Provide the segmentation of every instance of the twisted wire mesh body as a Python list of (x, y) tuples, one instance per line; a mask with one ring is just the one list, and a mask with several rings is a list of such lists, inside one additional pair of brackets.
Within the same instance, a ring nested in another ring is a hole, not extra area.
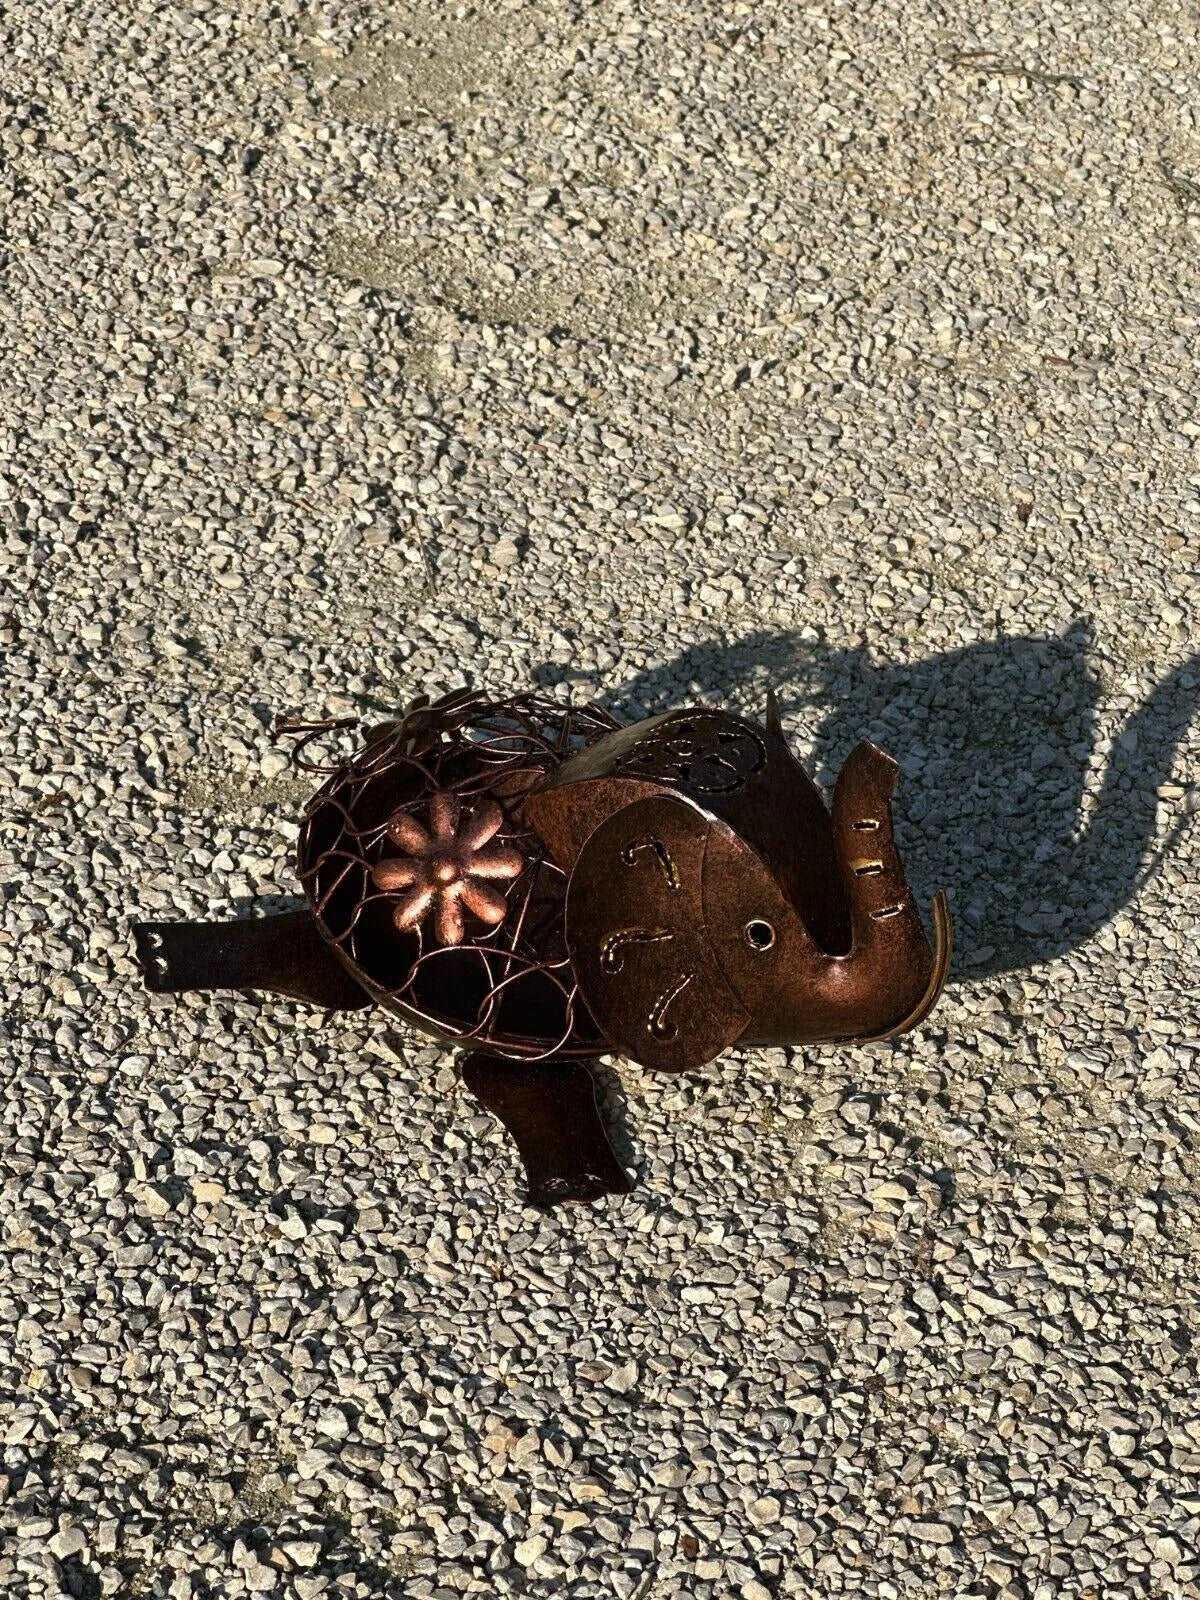
[[(534, 693), (493, 700), (477, 692), (459, 691), (432, 705), (418, 700), (399, 720), (367, 730), (365, 746), (347, 762), (323, 763), (307, 755), (315, 740), (340, 724), (292, 724), (287, 730), (299, 736), (295, 764), (327, 779), (305, 812), (298, 843), (299, 874), (321, 933), (358, 980), (382, 1004), (439, 1037), (529, 1060), (555, 1054), (592, 1055), (604, 1047), (578, 992), (563, 936), (565, 876), (518, 814), (521, 798), (550, 779), (560, 763), (618, 726), (597, 707), (570, 707)], [(374, 887), (371, 869), (389, 852), (388, 827), (401, 813), (423, 817), (435, 793), (450, 794), (467, 806), (483, 795), (499, 803), (505, 819), (496, 838), (521, 853), (521, 874), (507, 885), (508, 910), (499, 926), (471, 929), (462, 943), (441, 948), (426, 924), (401, 931), (391, 918), (396, 896)]]

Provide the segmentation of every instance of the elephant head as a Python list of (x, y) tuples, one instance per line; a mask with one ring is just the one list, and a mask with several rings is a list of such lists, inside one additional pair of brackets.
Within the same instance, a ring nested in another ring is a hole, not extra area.
[(934, 899), (932, 947), (907, 886), (893, 835), (891, 804), (897, 765), (871, 743), (859, 744), (842, 768), (830, 808), (785, 743), (772, 697), (765, 728), (723, 711), (677, 710), (612, 733), (561, 766), (552, 784), (524, 801), (524, 815), (567, 876), (566, 941), (580, 991), (602, 1033), (618, 1052), (653, 1068), (694, 1069), (734, 1043), (777, 1045), (821, 1040), (886, 1037), (917, 1025), (935, 1003), (947, 974), (952, 930), (944, 894)]

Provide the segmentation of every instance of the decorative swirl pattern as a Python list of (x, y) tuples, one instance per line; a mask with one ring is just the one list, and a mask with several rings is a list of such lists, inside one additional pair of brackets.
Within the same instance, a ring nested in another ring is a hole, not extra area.
[(766, 746), (758, 732), (724, 712), (686, 711), (663, 722), (660, 727), (638, 742), (617, 769), (625, 775), (656, 779), (698, 794), (726, 794), (734, 792), (766, 764)]

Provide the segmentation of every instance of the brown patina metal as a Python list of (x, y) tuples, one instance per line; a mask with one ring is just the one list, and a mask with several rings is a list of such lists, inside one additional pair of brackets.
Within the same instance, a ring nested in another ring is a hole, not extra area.
[(895, 764), (870, 743), (856, 748), (838, 778), (831, 809), (786, 744), (772, 698), (765, 726), (706, 707), (672, 712), (623, 728), (597, 707), (574, 708), (535, 694), (498, 699), (464, 690), (367, 731), (358, 753), (341, 762), (312, 761), (311, 742), (340, 724), (296, 724), (298, 765), (326, 779), (302, 818), (297, 861), (308, 910), (241, 924), (144, 924), (134, 930), (149, 988), (161, 991), (224, 987), (270, 989), (337, 1009), (377, 1002), (425, 1031), (467, 1049), (463, 1080), (512, 1132), (525, 1163), (534, 1203), (590, 1198), (629, 1187), (604, 1133), (586, 1060), (613, 1051), (660, 1071), (694, 1070), (729, 1046), (886, 1037), (918, 1025), (937, 999), (948, 968), (952, 933), (944, 894), (934, 898), (932, 946), (907, 887), (891, 827)]

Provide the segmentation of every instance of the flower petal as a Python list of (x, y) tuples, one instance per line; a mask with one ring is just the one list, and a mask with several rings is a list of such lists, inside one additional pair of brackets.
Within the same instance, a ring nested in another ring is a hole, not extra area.
[(507, 912), (507, 902), (504, 896), (483, 883), (469, 877), (462, 883), (461, 900), (473, 914), (489, 925), (496, 925), (502, 922)]
[(424, 861), (408, 857), (385, 859), (376, 864), (372, 871), (372, 879), (376, 887), (385, 891), (408, 888), (425, 881), (428, 869)]
[(430, 805), (430, 817), (435, 841), (438, 846), (444, 848), (453, 844), (461, 810), (460, 804), (455, 796), (444, 791), (439, 791), (433, 795)]
[(411, 890), (397, 901), (393, 911), (393, 920), (396, 927), (402, 931), (410, 930), (419, 924), (424, 918), (435, 897), (435, 890), (431, 884), (423, 884)]
[(525, 864), (520, 852), (510, 846), (496, 845), (481, 850), (473, 854), (465, 864), (470, 875), (486, 879), (511, 879), (520, 875)]
[(388, 833), (392, 840), (410, 855), (423, 856), (433, 849), (433, 841), (430, 836), (417, 820), (407, 813), (401, 813), (392, 819), (388, 826)]
[(503, 813), (499, 805), (492, 799), (485, 797), (476, 803), (471, 814), (460, 829), (457, 838), (458, 849), (466, 851), (476, 851), (495, 835), (503, 823)]
[(439, 942), (444, 946), (455, 946), (462, 942), (464, 931), (464, 921), (458, 896), (443, 894), (439, 896), (436, 922), (436, 931)]

